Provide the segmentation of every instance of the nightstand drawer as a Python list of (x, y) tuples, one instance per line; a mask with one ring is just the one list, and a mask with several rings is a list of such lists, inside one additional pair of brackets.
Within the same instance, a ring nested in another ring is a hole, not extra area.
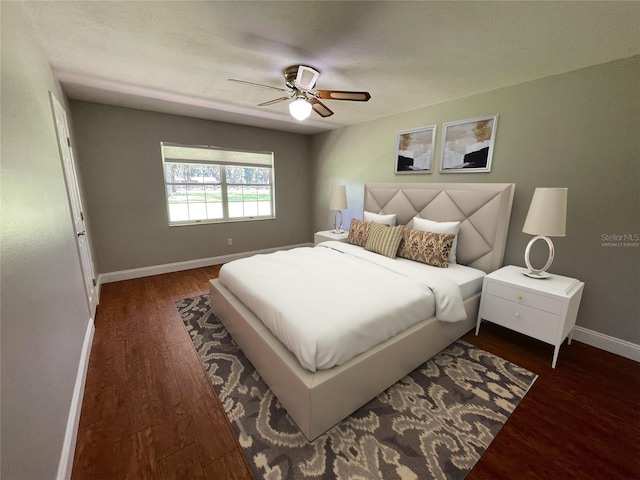
[(482, 315), (483, 318), (497, 324), (551, 344), (555, 344), (557, 340), (558, 331), (560, 320), (560, 316), (556, 315), (512, 301), (490, 295), (487, 295), (484, 300)]
[[(495, 282), (489, 282), (486, 293), (500, 298), (514, 302), (518, 304), (558, 315), (562, 314), (562, 303), (560, 300), (543, 295), (531, 292), (527, 290), (502, 284)], [(543, 282), (544, 280), (536, 280)]]

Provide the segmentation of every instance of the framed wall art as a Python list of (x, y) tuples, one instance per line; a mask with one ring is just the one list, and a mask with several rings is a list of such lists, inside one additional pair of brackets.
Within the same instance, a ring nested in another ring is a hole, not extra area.
[(432, 160), (434, 153), (434, 149), (436, 129), (436, 125), (432, 125), (414, 129), (401, 131), (397, 132), (397, 143), (395, 163), (395, 174), (427, 174), (431, 173)]
[(498, 114), (445, 123), (443, 127), (440, 157), (440, 173), (449, 173), (490, 172), (498, 118)]

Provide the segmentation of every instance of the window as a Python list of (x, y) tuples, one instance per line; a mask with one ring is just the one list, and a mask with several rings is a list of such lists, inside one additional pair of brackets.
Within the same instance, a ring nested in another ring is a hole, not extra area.
[(205, 146), (183, 146), (163, 142), (161, 145), (169, 225), (237, 221), (274, 218), (273, 152), (259, 152), (237, 151)]

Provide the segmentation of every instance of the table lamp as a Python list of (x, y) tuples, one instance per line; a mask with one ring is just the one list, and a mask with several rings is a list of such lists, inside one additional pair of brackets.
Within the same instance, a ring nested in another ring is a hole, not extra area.
[[(341, 211), (347, 208), (346, 185), (333, 185), (331, 194), (330, 207), (331, 210), (335, 210), (334, 219), (334, 228), (333, 233), (343, 233), (342, 226), (342, 213)], [(338, 215), (340, 219), (338, 224)]]
[[(554, 246), (549, 236), (565, 236), (566, 232), (567, 188), (536, 188), (528, 212), (522, 231), (529, 234), (536, 235), (528, 244), (525, 251), (525, 264), (529, 270), (522, 270), (524, 274), (532, 278), (542, 279), (550, 277), (547, 271), (554, 259)], [(539, 269), (532, 267), (529, 256), (532, 245), (539, 239), (545, 240), (549, 248), (549, 256), (546, 265)]]

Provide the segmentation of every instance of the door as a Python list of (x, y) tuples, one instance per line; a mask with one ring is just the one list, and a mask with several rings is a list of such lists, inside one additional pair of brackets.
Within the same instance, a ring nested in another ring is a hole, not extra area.
[(53, 93), (49, 92), (55, 124), (57, 137), (66, 184), (67, 192), (72, 213), (76, 239), (82, 270), (88, 303), (90, 308), (92, 318), (94, 317), (97, 303), (96, 282), (89, 240), (86, 230), (81, 197), (77, 180), (77, 175), (71, 145), (65, 110)]

